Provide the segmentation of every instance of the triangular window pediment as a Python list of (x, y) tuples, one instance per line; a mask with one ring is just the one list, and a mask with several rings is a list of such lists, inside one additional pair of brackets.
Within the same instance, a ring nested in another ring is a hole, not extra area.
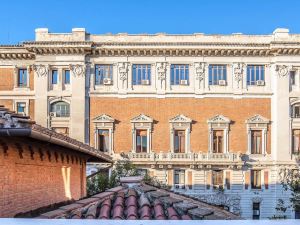
[(246, 123), (254, 124), (261, 123), (265, 124), (270, 122), (269, 120), (264, 117), (260, 115), (256, 115), (246, 120)]
[(175, 117), (169, 120), (170, 123), (191, 123), (192, 121), (193, 120), (181, 114), (179, 115), (178, 115)]
[(139, 115), (131, 119), (131, 122), (134, 123), (152, 123), (153, 121), (154, 120), (150, 117), (146, 115), (142, 114)]
[(95, 123), (100, 122), (104, 123), (102, 122), (108, 122), (106, 123), (110, 122), (110, 123), (115, 121), (115, 119), (108, 115), (104, 114), (100, 115), (94, 118), (93, 121)]
[(206, 122), (210, 123), (229, 123), (231, 122), (230, 119), (222, 115), (217, 115), (211, 118)]

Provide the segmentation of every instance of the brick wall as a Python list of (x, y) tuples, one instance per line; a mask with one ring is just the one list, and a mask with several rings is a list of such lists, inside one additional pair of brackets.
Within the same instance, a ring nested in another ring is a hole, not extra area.
[(65, 201), (71, 199), (78, 199), (85, 196), (85, 158), (77, 153), (72, 152), (54, 145), (45, 145), (45, 143), (34, 142), (27, 138), (2, 138), (0, 141), (0, 217), (11, 217), (18, 213), (36, 209), (45, 206), (55, 203)]
[(0, 68), (0, 91), (2, 91), (13, 90), (14, 86), (14, 69), (12, 68)]
[[(114, 133), (114, 146), (115, 152), (119, 153), (123, 151), (129, 151), (132, 147), (131, 125), (130, 120), (134, 117), (142, 113), (152, 117), (155, 121), (153, 126), (152, 143), (152, 149), (156, 152), (164, 151), (168, 152), (170, 148), (170, 127), (169, 120), (179, 114), (183, 114), (193, 120), (191, 135), (191, 150), (196, 152), (200, 151), (205, 152), (208, 150), (208, 127), (207, 120), (212, 117), (218, 114), (222, 114), (232, 120), (230, 127), (229, 138), (229, 150), (232, 152), (246, 152), (247, 148), (247, 133), (245, 120), (257, 114), (259, 114), (271, 120), (271, 103), (270, 99), (243, 98), (244, 99), (220, 98), (207, 98), (203, 99), (187, 98), (167, 98), (163, 99), (151, 98), (128, 98), (124, 99), (116, 98), (104, 98), (90, 97), (90, 120), (99, 115), (105, 113), (117, 120)], [(94, 143), (94, 127), (91, 120), (90, 133), (90, 141), (93, 146)], [(271, 130), (269, 126), (268, 135), (267, 150), (270, 154), (270, 146)]]

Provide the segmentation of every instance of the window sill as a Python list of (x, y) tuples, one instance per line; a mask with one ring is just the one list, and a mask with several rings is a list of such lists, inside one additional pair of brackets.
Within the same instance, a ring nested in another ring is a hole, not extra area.
[(14, 87), (14, 91), (30, 91), (30, 88), (27, 86), (22, 87), (16, 86)]

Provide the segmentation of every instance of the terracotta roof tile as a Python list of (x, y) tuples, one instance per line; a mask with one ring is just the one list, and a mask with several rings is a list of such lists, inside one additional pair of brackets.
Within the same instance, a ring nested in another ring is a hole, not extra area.
[(41, 218), (48, 218), (97, 219), (107, 219), (148, 220), (152, 219), (159, 220), (164, 220), (167, 219), (172, 220), (209, 219), (229, 219), (227, 218), (234, 219), (239, 218), (228, 212), (218, 208), (177, 194), (173, 194), (162, 190), (142, 192), (141, 189), (149, 190), (152, 188), (147, 188), (135, 187), (131, 188), (117, 187), (118, 188), (111, 189), (90, 198), (81, 200), (67, 206), (62, 207), (63, 211), (61, 209), (50, 212), (46, 215), (41, 215)]
[(181, 218), (183, 220), (192, 220), (192, 218), (188, 215), (184, 214), (186, 215), (182, 215)]
[(97, 208), (98, 204), (93, 204), (95, 205), (91, 205), (88, 209), (87, 214), (86, 212), (85, 218), (90, 219), (92, 219), (96, 218)]
[(111, 205), (109, 205), (105, 204), (104, 206), (103, 204), (100, 210), (99, 217), (97, 218), (102, 219), (110, 219)]
[(123, 215), (124, 209), (123, 207), (118, 205), (118, 206), (113, 207), (112, 212), (113, 210), (112, 215), (113, 217), (111, 218), (116, 219), (123, 219), (124, 217)]
[(168, 207), (167, 210), (168, 218), (171, 220), (179, 220), (179, 215), (178, 214), (173, 207)]
[(140, 210), (139, 215), (140, 213), (140, 219), (144, 220), (148, 220), (151, 219), (151, 210), (149, 206), (148, 205), (144, 205)]

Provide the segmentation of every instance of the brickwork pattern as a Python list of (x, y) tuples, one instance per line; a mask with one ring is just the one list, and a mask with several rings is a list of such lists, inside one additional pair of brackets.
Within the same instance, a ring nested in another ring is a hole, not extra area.
[(71, 199), (78, 199), (85, 196), (85, 158), (81, 155), (66, 150), (53, 145), (45, 145), (44, 143), (34, 142), (24, 138), (2, 138), (0, 141), (0, 217), (13, 217), (16, 213), (25, 212), (55, 203), (65, 201)]
[[(169, 152), (170, 148), (170, 128), (169, 119), (179, 114), (183, 114), (193, 120), (190, 139), (191, 143), (191, 150), (195, 152), (207, 152), (208, 148), (208, 140), (209, 134), (207, 120), (212, 117), (218, 114), (222, 114), (232, 120), (229, 133), (229, 151), (234, 152), (240, 152), (245, 153), (247, 150), (247, 130), (245, 120), (257, 114), (258, 114), (271, 120), (271, 100), (266, 98), (246, 98), (242, 99), (222, 98), (207, 98), (203, 99), (187, 98), (167, 98), (163, 99), (151, 98), (128, 98), (124, 99), (116, 98), (104, 98), (90, 97), (90, 143), (94, 146), (94, 127), (92, 121), (95, 117), (101, 114), (108, 114), (116, 120), (114, 135), (114, 149), (116, 153), (125, 152), (129, 152), (132, 147), (131, 125), (130, 120), (134, 117), (142, 113), (153, 118), (154, 120), (152, 138), (152, 149), (156, 152)], [(271, 127), (269, 126), (267, 137), (267, 152), (270, 153), (270, 149)]]

